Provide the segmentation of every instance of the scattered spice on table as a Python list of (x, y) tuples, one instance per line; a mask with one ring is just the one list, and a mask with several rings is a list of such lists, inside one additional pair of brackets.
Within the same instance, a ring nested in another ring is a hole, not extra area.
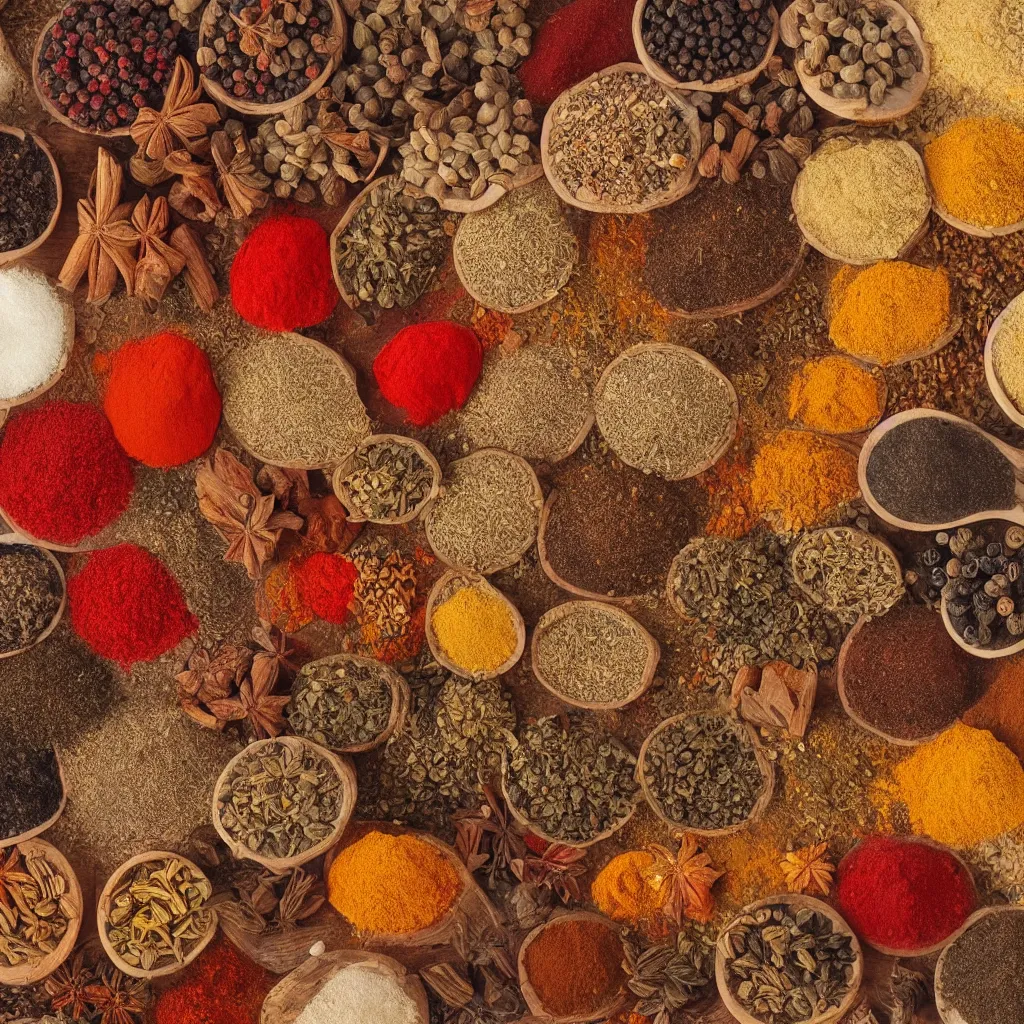
[(231, 265), (230, 282), (232, 304), (239, 316), (255, 326), (274, 331), (291, 331), (319, 324), (331, 315), (339, 298), (333, 275), (327, 234), (318, 222), (307, 217), (282, 214), (264, 219), (251, 231), (237, 252)]
[(913, 840), (884, 836), (870, 836), (864, 840), (840, 863), (836, 891), (838, 908), (857, 934), (874, 945), (898, 951), (920, 950), (941, 943), (960, 927), (975, 908), (976, 894), (970, 873), (950, 852)]
[(69, 579), (67, 589), (72, 623), (77, 634), (97, 653), (114, 661), (127, 670), (136, 662), (154, 660), (167, 652), (198, 629), (199, 623), (189, 610), (178, 582), (162, 562), (146, 550), (133, 544), (122, 544), (91, 553), (83, 569)]
[(942, 266), (933, 269), (902, 261), (881, 261), (863, 270), (845, 266), (833, 278), (831, 288), (830, 337), (839, 349), (862, 360), (884, 366), (905, 360), (908, 356), (930, 348), (948, 329), (951, 322), (951, 296), (949, 274)]
[(463, 882), (454, 866), (442, 852), (425, 840), (413, 835), (394, 835), (372, 831), (340, 851), (328, 873), (328, 897), (331, 904), (360, 933), (371, 936), (385, 934), (407, 935), (432, 926), (448, 913), (462, 894)]
[(455, 590), (433, 607), (430, 624), (440, 648), (449, 661), (468, 674), (493, 674), (512, 658), (518, 645), (517, 629), (507, 601), (500, 592), (467, 582), (455, 584)]
[(0, 252), (6, 253), (26, 247), (45, 231), (56, 208), (57, 198), (57, 182), (48, 156), (32, 136), (3, 132), (0, 136)]
[(962, 715), (964, 723), (974, 728), (989, 731), (1024, 762), (1024, 660), (1019, 656), (993, 660), (994, 667), (989, 674), (990, 680), (982, 698)]
[(370, 422), (351, 373), (327, 347), (297, 335), (258, 334), (230, 355), (221, 370), (224, 420), (245, 447), (262, 460), (277, 463), (297, 463), (321, 466), (342, 460), (370, 431)]
[(140, 340), (127, 342), (114, 353), (104, 399), (104, 409), (119, 442), (128, 455), (149, 466), (164, 468), (182, 465), (202, 455), (212, 443), (221, 417), (221, 400), (207, 355), (191, 340), (173, 332), (161, 332)]
[(393, 336), (377, 355), (373, 364), (373, 373), (382, 395), (391, 404), (404, 411), (412, 424), (419, 427), (428, 426), (449, 412), (464, 405), (480, 375), (483, 359), (481, 344), (472, 330), (450, 321), (437, 321), (410, 325)]
[(621, 939), (611, 926), (594, 919), (572, 919), (560, 921), (555, 919), (526, 948), (523, 964), (526, 976), (545, 1011), (555, 1017), (588, 1017), (598, 1013), (616, 999), (625, 986), (626, 976), (622, 967), (623, 951)]
[(932, 203), (923, 168), (909, 144), (892, 139), (880, 138), (865, 142), (839, 138), (824, 143), (806, 163), (794, 186), (793, 208), (808, 240), (847, 262), (864, 263), (897, 258), (926, 221)]
[(428, 463), (414, 445), (393, 438), (385, 440), (365, 441), (358, 446), (354, 455), (352, 467), (341, 481), (341, 488), (350, 508), (363, 518), (373, 521), (391, 522), (416, 513), (421, 510), (432, 491), (435, 480), (435, 468)]
[(55, 400), (13, 416), (5, 428), (0, 443), (0, 505), (19, 526), (40, 539), (71, 546), (100, 532), (126, 510), (135, 484), (129, 460), (117, 442), (108, 420), (96, 406)]
[(26, 544), (1, 544), (0, 549), (0, 655), (23, 650), (37, 643), (52, 622), (62, 604), (64, 596), (64, 586), (58, 569), (42, 550)]
[(329, 623), (342, 624), (350, 617), (354, 596), (354, 588), (358, 572), (351, 559), (340, 553), (315, 552), (292, 563), (291, 571), (296, 591), (301, 603), (318, 617)]
[(57, 863), (52, 860), (45, 848), (33, 850), (17, 845), (0, 851), (0, 869), (3, 873), (5, 896), (3, 902), (4, 940), (0, 947), (3, 969), (19, 968), (23, 971), (38, 969), (41, 961), (55, 952), (70, 929), (80, 920), (81, 914), (70, 895), (71, 883)]
[(890, 514), (900, 519), (924, 525), (951, 522), (985, 511), (1012, 508), (1016, 503), (1013, 466), (988, 438), (965, 422), (930, 416), (909, 419), (889, 430), (872, 449), (866, 465), (866, 481), (875, 500)]
[(1024, 410), (1024, 340), (1024, 300), (1019, 297), (1013, 300), (1006, 309), (1003, 320), (992, 341), (991, 348), (992, 364), (997, 378), (1018, 411)]
[(635, 924), (655, 918), (670, 895), (670, 887), (657, 877), (654, 870), (656, 863), (654, 855), (646, 850), (633, 850), (615, 856), (601, 870), (591, 884), (591, 898), (602, 913), (614, 920)]
[(362, 964), (357, 963), (346, 967), (331, 976), (304, 1006), (296, 1019), (296, 1024), (334, 1024), (338, 1021), (344, 1021), (348, 1024), (379, 1024), (382, 1020), (394, 1024), (421, 1024), (421, 1013), (416, 1001), (410, 996), (399, 979), (388, 969), (379, 967), (372, 963)]
[(55, 752), (52, 746), (26, 746), (7, 739), (0, 754), (0, 781), (5, 797), (3, 805), (0, 809), (0, 840), (7, 840), (31, 830), (49, 820), (58, 810), (63, 794), (63, 788)]
[(828, 356), (806, 363), (791, 380), (788, 396), (788, 418), (816, 432), (828, 434), (855, 433), (869, 429), (876, 424), (884, 411), (882, 400), (883, 382), (868, 370), (853, 360), (840, 356)]

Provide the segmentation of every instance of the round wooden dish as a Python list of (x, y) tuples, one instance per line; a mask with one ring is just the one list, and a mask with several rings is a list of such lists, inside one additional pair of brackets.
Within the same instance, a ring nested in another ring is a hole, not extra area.
[[(963, 925), (952, 933), (945, 939), (932, 945), (915, 949), (896, 949), (875, 943), (865, 938), (860, 940), (866, 945), (887, 956), (906, 958), (929, 956), (942, 950), (965, 930), (967, 926), (966, 920)], [(916, 836), (892, 836), (888, 838), (907, 844), (911, 843), (929, 847), (951, 857), (959, 864), (970, 884), (974, 897), (974, 905), (977, 906), (977, 892), (971, 870), (962, 858), (951, 849), (926, 837)], [(862, 839), (841, 859), (836, 873), (841, 875), (843, 868), (862, 844)]]
[[(67, 604), (66, 580), (62, 567), (51, 551), (33, 544), (28, 544), (21, 538), (16, 535), (7, 535), (0, 538), (0, 545), (18, 545), (35, 547), (55, 569), (61, 584), (62, 596), (58, 607), (47, 627), (33, 643), (13, 651), (0, 652), (0, 660), (16, 656), (26, 652), (41, 643), (51, 635), (60, 623)], [(13, 842), (0, 840), (0, 849)], [(52, 821), (39, 830), (41, 833)], [(61, 809), (64, 802), (62, 798)], [(24, 838), (30, 838), (27, 834)], [(60, 762), (58, 756), (58, 767)]]
[[(510, 192), (538, 180), (545, 175), (542, 164), (538, 162), (527, 166), (516, 172), (512, 177), (511, 189), (507, 189), (495, 184), (489, 185), (482, 195), (474, 199), (453, 197), (450, 187), (439, 197), (434, 197), (443, 211), (464, 214), (478, 212), (493, 205)], [(409, 193), (418, 196), (430, 196), (425, 190), (407, 183), (405, 187)]]
[(997, 659), (1014, 655), (1024, 650), (1024, 638), (1003, 646), (992, 646), (982, 647), (969, 645), (957, 632), (949, 616), (946, 597), (941, 597), (940, 610), (943, 623), (947, 632), (957, 645), (967, 653), (975, 657), (986, 660)]
[(710, 83), (683, 81), (677, 78), (661, 64), (653, 59), (646, 49), (642, 36), (643, 16), (648, 0), (637, 0), (634, 10), (632, 24), (632, 34), (637, 55), (645, 71), (660, 84), (674, 90), (695, 91), (713, 93), (727, 93), (753, 82), (766, 67), (778, 44), (780, 33), (780, 20), (777, 10), (771, 5), (768, 9), (774, 24), (765, 55), (755, 68), (729, 77), (715, 80)]
[[(336, 0), (325, 0), (332, 12), (332, 22), (328, 41), (333, 47), (329, 54), (316, 56), (326, 58), (323, 71), (307, 88), (290, 99), (271, 104), (263, 104), (240, 99), (225, 91), (222, 86), (201, 72), (199, 76), (204, 90), (215, 102), (247, 116), (264, 117), (281, 114), (311, 98), (329, 81), (338, 63), (339, 54), (344, 50), (347, 37), (347, 23), (344, 13)], [(207, 4), (200, 22), (197, 49), (208, 45), (207, 41), (214, 24), (212, 7)]]
[(0, 852), (12, 846), (20, 845), (34, 839), (42, 834), (55, 824), (61, 815), (66, 805), (67, 797), (67, 788), (65, 774), (58, 749), (55, 745), (53, 748), (61, 786), (61, 795), (57, 810), (50, 818), (29, 830), (7, 839), (0, 839)]
[(823, 604), (816, 592), (798, 577), (795, 566), (797, 555), (804, 541), (816, 534), (828, 531), (842, 530), (868, 538), (870, 542), (880, 554), (887, 558), (895, 565), (898, 577), (902, 578), (902, 570), (899, 557), (891, 545), (872, 534), (854, 527), (843, 526), (839, 527), (826, 527), (803, 533), (798, 541), (793, 545), (788, 558), (789, 566), (794, 582), (804, 594), (818, 606), (823, 608)]
[[(795, 68), (804, 92), (815, 104), (839, 117), (862, 124), (883, 124), (902, 119), (908, 115), (919, 105), (930, 79), (930, 52), (916, 22), (906, 9), (894, 0), (872, 0), (867, 6), (874, 10), (880, 10), (887, 14), (895, 13), (904, 17), (910, 32), (922, 57), (922, 69), (899, 86), (887, 89), (882, 105), (872, 105), (867, 98), (846, 100), (838, 99), (818, 86), (820, 74), (808, 73), (806, 61), (801, 57), (795, 61)], [(783, 43), (794, 49), (802, 49), (804, 42), (799, 32), (799, 19), (795, 4), (791, 4), (782, 15), (780, 26)]]
[[(18, 249), (0, 252), (0, 267), (16, 262), (28, 256), (44, 244), (54, 231), (62, 209), (63, 191), (60, 173), (52, 152), (44, 140), (36, 134), (28, 133), (17, 127), (0, 124), (0, 133), (12, 135), (22, 141), (29, 136), (47, 157), (55, 181), (55, 208), (43, 232), (28, 244)], [(72, 313), (70, 339), (65, 346), (65, 354), (50, 381), (30, 393), (15, 400), (4, 400), (11, 406), (21, 404), (40, 394), (58, 380), (64, 369), (74, 336), (73, 319)], [(70, 295), (67, 304), (71, 305)]]
[[(535, 677), (545, 689), (567, 704), (582, 708), (596, 710), (612, 710), (624, 707), (642, 695), (649, 687), (653, 680), (660, 657), (660, 646), (651, 634), (634, 619), (623, 610), (601, 601), (586, 600), (566, 602), (544, 613), (534, 629), (531, 641), (531, 666)], [(555, 623), (577, 611), (590, 608), (611, 618), (618, 619), (644, 638), (647, 648), (647, 656), (639, 682), (625, 698), (611, 702), (588, 702), (572, 699), (560, 691), (544, 669), (539, 652), (539, 640)]]
[(762, 751), (755, 728), (747, 722), (739, 722), (740, 727), (745, 730), (752, 745), (764, 782), (764, 787), (754, 804), (749, 815), (743, 821), (718, 829), (700, 829), (672, 819), (667, 816), (652, 790), (645, 771), (645, 759), (652, 740), (664, 730), (688, 718), (706, 715), (715, 712), (699, 712), (695, 714), (683, 714), (670, 717), (659, 724), (644, 740), (637, 758), (637, 778), (648, 804), (660, 820), (674, 829), (683, 829), (687, 832), (707, 838), (725, 836), (741, 831), (761, 818), (773, 795), (775, 784), (774, 767)]
[[(934, 977), (934, 991), (936, 1007), (942, 1024), (970, 1024), (954, 1006), (944, 990), (942, 982), (942, 974), (948, 952), (955, 943), (951, 940), (942, 951), (936, 963)], [(1011, 905), (984, 908), (975, 912), (967, 921), (956, 937), (960, 937), (981, 921), (990, 916), (998, 914), (1024, 913), (1024, 906)], [(1001, 951), (993, 948), (991, 952), (994, 960), (998, 958)], [(1004, 1024), (1012, 1024), (1008, 1021)]]
[(1006, 306), (993, 323), (988, 333), (984, 349), (984, 363), (987, 383), (990, 391), (998, 406), (1011, 422), (1020, 427), (1024, 427), (1024, 414), (1015, 404), (1003, 386), (994, 367), (993, 347), (997, 337), (1009, 316), (1019, 304), (1024, 308), (1024, 294), (1017, 296)]
[(27, 838), (17, 844), (23, 854), (43, 855), (47, 861), (67, 882), (66, 900), (72, 912), (69, 916), (67, 931), (53, 952), (39, 959), (13, 967), (0, 967), (0, 986), (15, 987), (34, 985), (50, 975), (70, 956), (75, 946), (81, 925), (84, 905), (81, 887), (76, 875), (70, 864), (62, 853), (50, 843), (38, 838)]
[(108, 879), (99, 896), (96, 914), (99, 936), (104, 950), (116, 968), (133, 978), (150, 979), (171, 975), (181, 970), (198, 957), (214, 937), (217, 930), (217, 916), (215, 908), (210, 909), (210, 924), (206, 933), (182, 961), (147, 971), (126, 963), (115, 951), (107, 935), (113, 892), (126, 872), (142, 864), (157, 863), (173, 859), (183, 862), (193, 873), (205, 879), (206, 874), (188, 858), (166, 851), (149, 851), (133, 857), (120, 866)]
[[(216, 783), (212, 803), (212, 820), (218, 834), (228, 847), (234, 858), (251, 860), (277, 873), (283, 873), (307, 863), (323, 854), (335, 844), (344, 831), (355, 807), (357, 792), (356, 774), (352, 762), (311, 741), (295, 736), (282, 736), (275, 739), (260, 740), (250, 744), (229, 761)], [(254, 754), (272, 743), (282, 744), (297, 754), (308, 748), (330, 764), (341, 783), (341, 806), (332, 833), (323, 840), (303, 852), (287, 858), (266, 857), (253, 851), (230, 835), (221, 823), (221, 811), (225, 803), (221, 798), (227, 787), (227, 781), (232, 771), (239, 761)]]
[[(463, 678), (478, 680), (492, 679), (511, 670), (520, 659), (525, 649), (526, 632), (524, 620), (518, 609), (501, 591), (494, 587), (480, 574), (462, 570), (449, 570), (440, 577), (431, 590), (425, 612), (425, 633), (429, 648), (436, 661), (451, 672)], [(447, 600), (460, 590), (468, 587), (473, 587), (500, 599), (508, 610), (516, 631), (517, 643), (512, 655), (494, 671), (470, 671), (450, 659), (436, 634), (433, 625), (433, 614), (438, 605)]]
[(420, 979), (414, 974), (409, 974), (402, 965), (392, 958), (378, 954), (346, 949), (327, 952), (309, 959), (282, 979), (268, 994), (262, 1006), (260, 1024), (294, 1024), (307, 1005), (333, 977), (347, 967), (360, 965), (388, 978), (397, 981), (408, 996), (416, 1003), (420, 1024), (429, 1024), (429, 1010), (426, 992)]
[(339, 272), (336, 255), (338, 244), (350, 223), (373, 191), (385, 183), (401, 181), (400, 176), (392, 174), (376, 178), (352, 199), (330, 236), (330, 250), (332, 271), (336, 286), (342, 299), (351, 310), (356, 311), (362, 303), (349, 292)]
[(549, 140), (554, 117), (570, 96), (600, 77), (617, 72), (648, 73), (640, 64), (626, 62), (613, 65), (598, 72), (562, 93), (550, 106), (543, 121), (540, 145), (543, 169), (552, 188), (563, 201), (572, 206), (595, 213), (640, 214), (671, 204), (691, 192), (698, 184), (697, 166), (701, 150), (699, 117), (695, 108), (680, 97), (679, 112), (689, 123), (691, 156), (689, 167), (680, 169), (679, 177), (671, 186), (640, 203), (626, 204), (580, 200), (570, 193), (557, 175), (555, 165), (550, 153)]
[[(739, 404), (737, 394), (731, 382), (712, 362), (694, 350), (676, 344), (654, 344), (646, 343), (632, 346), (612, 360), (602, 373), (594, 390), (592, 399), (599, 429), (600, 425), (600, 402), (610, 374), (622, 363), (643, 352), (662, 352), (676, 358), (686, 358), (702, 366), (725, 384), (730, 404), (730, 422), (716, 448), (700, 463), (683, 474), (675, 475), (656, 474), (664, 479), (672, 481), (687, 479), (704, 472), (716, 463), (730, 446), (734, 440), (739, 418)], [(631, 462), (616, 451), (616, 456), (624, 463), (644, 472), (656, 472), (646, 467)], [(643, 397), (638, 395), (637, 400), (642, 402)]]
[[(373, 434), (363, 439), (352, 454), (336, 468), (332, 478), (332, 484), (335, 495), (348, 511), (348, 520), (355, 523), (368, 522), (380, 525), (402, 525), (414, 521), (438, 494), (441, 477), (440, 465), (427, 447), (419, 441), (403, 435), (391, 434)], [(359, 452), (376, 444), (388, 444), (392, 443), (413, 449), (432, 471), (433, 481), (428, 495), (403, 515), (392, 518), (373, 518), (362, 516), (352, 502), (349, 490), (345, 484), (345, 479), (355, 468), (356, 457)]]
[(864, 970), (864, 957), (859, 941), (845, 920), (829, 905), (817, 899), (803, 895), (784, 893), (764, 898), (748, 905), (720, 932), (716, 947), (715, 970), (718, 991), (727, 1009), (740, 1024), (765, 1024), (761, 1019), (753, 1016), (740, 1005), (730, 988), (726, 971), (728, 934), (739, 918), (770, 905), (784, 905), (792, 910), (810, 909), (819, 912), (831, 920), (835, 929), (849, 936), (855, 957), (854, 974), (850, 988), (838, 1007), (823, 1014), (817, 1014), (807, 1019), (803, 1024), (833, 1024), (843, 1018), (859, 999)]
[(557, 1016), (547, 1011), (540, 996), (530, 981), (526, 967), (526, 952), (547, 928), (571, 921), (601, 924), (618, 935), (620, 930), (616, 924), (602, 915), (587, 911), (557, 912), (549, 921), (536, 927), (526, 935), (521, 944), (517, 960), (518, 975), (520, 987), (530, 1013), (533, 1017), (564, 1024), (579, 1022), (602, 1021), (615, 1016), (628, 1003), (629, 993), (624, 988), (615, 994), (602, 1006), (586, 1015)]

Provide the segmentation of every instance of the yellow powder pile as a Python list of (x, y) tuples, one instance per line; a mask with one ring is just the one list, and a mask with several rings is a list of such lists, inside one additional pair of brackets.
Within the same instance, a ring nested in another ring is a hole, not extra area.
[(431, 625), (442, 648), (450, 661), (469, 672), (494, 672), (512, 657), (517, 645), (517, 635), (514, 621), (505, 602), (496, 595), (468, 585), (460, 589), (433, 610)]
[(829, 356), (808, 363), (794, 377), (790, 385), (788, 415), (790, 420), (798, 422), (811, 429), (825, 433), (838, 434), (858, 432), (867, 429), (876, 422), (882, 413), (879, 383), (870, 371), (850, 359), (840, 356)]
[(635, 923), (652, 918), (664, 904), (669, 894), (669, 888), (664, 879), (660, 880), (651, 876), (650, 870), (656, 858), (644, 849), (621, 854), (613, 858), (592, 882), (591, 897), (602, 912), (613, 920)]

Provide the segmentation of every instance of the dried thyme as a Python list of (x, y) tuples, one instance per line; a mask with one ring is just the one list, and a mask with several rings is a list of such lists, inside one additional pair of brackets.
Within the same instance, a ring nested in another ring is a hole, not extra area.
[(434, 481), (434, 470), (412, 445), (390, 440), (364, 443), (357, 448), (354, 458), (354, 466), (342, 480), (342, 486), (349, 506), (360, 515), (370, 520), (397, 519), (418, 508), (430, 494)]
[(44, 851), (27, 852), (16, 846), (0, 852), (0, 874), (4, 896), (0, 904), (0, 966), (7, 968), (33, 965), (56, 950), (72, 922), (79, 916), (70, 898), (69, 880), (48, 860)]
[(16, 544), (0, 545), (0, 655), (28, 647), (35, 643), (50, 625), (62, 602), (64, 589), (58, 570), (44, 553), (30, 545)]

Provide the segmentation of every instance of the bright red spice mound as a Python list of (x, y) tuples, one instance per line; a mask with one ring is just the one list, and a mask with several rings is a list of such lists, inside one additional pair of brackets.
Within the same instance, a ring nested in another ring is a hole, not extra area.
[(479, 340), (472, 330), (450, 321), (437, 321), (411, 325), (398, 332), (383, 348), (374, 360), (373, 371), (382, 395), (392, 404), (405, 411), (411, 424), (424, 427), (464, 404), (479, 377), (482, 365), (483, 351)]
[(116, 662), (126, 669), (136, 662), (151, 661), (165, 653), (198, 629), (198, 621), (189, 610), (177, 581), (159, 559), (137, 545), (125, 544), (92, 553), (83, 569), (69, 580), (67, 588), (72, 624), (77, 634), (97, 653)]
[(877, 836), (866, 839), (841, 863), (836, 894), (840, 911), (857, 934), (870, 943), (896, 950), (916, 950), (939, 944), (959, 928), (975, 908), (976, 896), (970, 876), (950, 853), (925, 844), (904, 839)]
[(149, 466), (163, 468), (182, 465), (202, 455), (213, 441), (221, 415), (221, 400), (207, 355), (190, 340), (172, 332), (163, 332), (141, 340), (126, 343), (114, 355), (104, 403), (104, 409), (118, 439), (128, 455)]
[(345, 622), (348, 617), (358, 571), (350, 559), (342, 555), (323, 552), (317, 552), (299, 561), (294, 568), (296, 588), (300, 601), (316, 615), (327, 622), (338, 624)]
[(93, 405), (54, 401), (15, 416), (8, 424), (0, 441), (0, 507), (7, 511), (18, 526), (40, 539), (63, 545), (73, 545), (96, 534), (120, 516), (127, 507), (135, 484), (131, 466), (103, 412)]
[(546, 19), (535, 37), (531, 55), (516, 72), (526, 96), (533, 103), (546, 106), (552, 103), (561, 92), (601, 69), (620, 62), (636, 62), (636, 53), (632, 35), (633, 0), (575, 0)]
[(235, 256), (230, 273), (230, 286), (232, 302), (237, 313), (251, 324), (273, 331), (290, 331), (320, 323), (332, 313), (340, 297), (334, 282), (328, 236), (322, 227), (312, 218), (280, 215), (265, 219), (249, 234)]

